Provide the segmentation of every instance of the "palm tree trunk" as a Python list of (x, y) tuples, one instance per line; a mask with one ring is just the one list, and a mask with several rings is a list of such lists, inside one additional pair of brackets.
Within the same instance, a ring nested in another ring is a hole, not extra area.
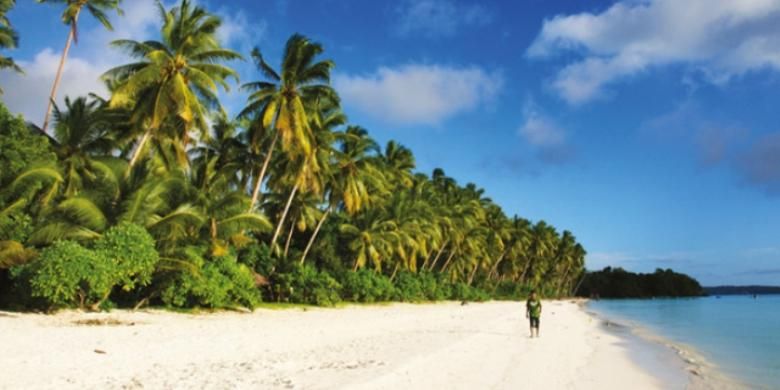
[(567, 265), (567, 266), (563, 274), (563, 275), (559, 281), (556, 290), (556, 294), (560, 297), (562, 286), (563, 288), (566, 279), (568, 275), (570, 269), (570, 265)]
[(573, 289), (571, 290), (570, 295), (574, 296), (581, 285), (585, 279), (587, 275), (587, 271), (585, 271), (579, 281)]
[(454, 250), (452, 250), (446, 261), (442, 267), (441, 272), (443, 272), (446, 270), (452, 259), (453, 258), (456, 251)]
[(278, 139), (278, 131), (275, 133), (262, 167), (260, 171), (256, 180), (249, 209), (250, 212), (254, 207), (258, 200), (262, 183), (273, 153), (276, 143)]
[(139, 158), (143, 148), (144, 148), (146, 143), (150, 137), (151, 129), (148, 129), (143, 135), (141, 140), (133, 153), (130, 161), (128, 167), (128, 174), (131, 168), (132, 168)]
[(306, 257), (310, 250), (320, 230), (326, 219), (331, 212), (332, 208), (330, 206), (320, 219), (312, 235), (309, 240), (301, 258), (300, 264), (303, 265)]
[(504, 250), (501, 255), (494, 264), (491, 268), (490, 272), (488, 274), (488, 279), (490, 278), (496, 273), (498, 266), (505, 256), (508, 250)]
[(68, 34), (65, 47), (62, 54), (49, 99), (43, 123), (42, 130), (45, 133), (47, 129), (51, 113), (56, 96), (57, 90), (60, 83), (66, 60), (72, 43), (75, 37), (76, 29), (76, 25), (80, 11), (80, 8), (76, 13), (70, 25), (70, 30)]
[(280, 220), (278, 224), (272, 239), (270, 243), (270, 247), (273, 248), (280, 233), (290, 207), (296, 193), (298, 189), (298, 184), (296, 184), (291, 192), (287, 202)]
[(394, 279), (396, 275), (399, 268), (399, 263), (396, 263), (394, 270), (391, 275), (390, 279), (391, 283)]
[(532, 259), (528, 259), (528, 260), (525, 265), (522, 273), (520, 276), (519, 281), (521, 284), (525, 282), (525, 277), (528, 270), (529, 269), (532, 262)]
[(443, 243), (438, 252), (432, 263), (431, 263), (429, 268), (428, 271), (432, 271), (434, 268), (439, 259), (443, 252), (449, 242), (449, 240), (448, 240)]
[(468, 281), (468, 285), (471, 286), (474, 278), (478, 269), (479, 263), (477, 262), (474, 266), (474, 267), (472, 271), (469, 276)]
[(420, 270), (425, 271), (430, 261), (433, 256), (433, 250), (431, 250), (421, 266), (419, 268)]
[(289, 231), (285, 246), (284, 253), (284, 257), (287, 258), (288, 253), (291, 240), (291, 239), (293, 235), (295, 225), (297, 221), (293, 221), (291, 224), (290, 231)]

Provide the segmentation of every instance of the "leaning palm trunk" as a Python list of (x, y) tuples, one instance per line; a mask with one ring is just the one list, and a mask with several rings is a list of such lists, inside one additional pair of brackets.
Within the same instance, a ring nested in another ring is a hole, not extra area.
[(320, 219), (310, 239), (309, 240), (300, 260), (300, 264), (303, 265), (306, 257), (310, 250), (320, 230), (326, 219), (331, 212), (332, 208), (330, 206)]
[(443, 243), (438, 252), (432, 263), (430, 265), (428, 269), (428, 271), (432, 271), (434, 268), (439, 259), (447, 245), (449, 241), (450, 240), (448, 240)]
[(271, 159), (278, 137), (278, 131), (275, 133), (262, 167), (258, 176), (256, 180), (249, 209), (250, 212), (254, 207), (258, 200), (260, 192), (260, 188), (262, 184), (263, 180)]
[(79, 9), (76, 13), (71, 23), (69, 32), (67, 38), (65, 47), (62, 54), (49, 99), (43, 123), (42, 130), (45, 133), (47, 129), (51, 113), (56, 96), (57, 90), (60, 83), (65, 63), (67, 57), (72, 43), (75, 38), (76, 30), (76, 25), (80, 11)]
[(137, 162), (141, 154), (144, 147), (150, 136), (151, 130), (152, 129), (148, 129), (144, 134), (141, 139), (139, 143), (134, 151), (128, 166), (128, 174), (132, 168)]
[(479, 265), (478, 261), (474, 266), (474, 267), (469, 276), (468, 281), (468, 285), (471, 286), (473, 282), (475, 276), (477, 272)]
[(501, 255), (494, 264), (491, 268), (490, 272), (488, 274), (488, 279), (489, 279), (495, 274), (497, 274), (498, 267), (501, 262), (504, 258), (508, 250), (504, 250)]
[(293, 199), (298, 189), (298, 184), (296, 184), (291, 192), (283, 212), (272, 239), (270, 243), (270, 247), (273, 248), (280, 233)]
[(556, 288), (556, 294), (559, 298), (561, 294), (561, 289), (563, 288), (570, 269), (570, 265), (567, 265), (562, 277), (560, 279)]
[(399, 267), (399, 265), (397, 262), (396, 264), (390, 278), (390, 281), (393, 282), (395, 277), (396, 277)]
[(450, 263), (454, 256), (456, 252), (457, 251), (453, 249), (441, 269), (441, 272), (445, 272)]
[(525, 265), (523, 271), (518, 280), (521, 284), (524, 284), (525, 282), (525, 277), (529, 269), (532, 262), (532, 259), (528, 259), (528, 260)]
[(578, 283), (576, 285), (570, 292), (570, 296), (574, 296), (579, 289), (581, 285), (584, 281), (587, 276), (587, 272), (584, 272)]
[(294, 220), (291, 224), (287, 239), (285, 244), (284, 255), (285, 260), (287, 257), (291, 241), (296, 223)]

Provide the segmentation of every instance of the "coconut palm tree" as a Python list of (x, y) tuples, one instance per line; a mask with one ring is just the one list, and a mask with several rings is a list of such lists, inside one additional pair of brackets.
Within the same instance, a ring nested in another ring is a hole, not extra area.
[(271, 134), (271, 141), (262, 167), (257, 174), (251, 204), (252, 208), (256, 203), (265, 174), (279, 138), (282, 138), (282, 149), (292, 159), (297, 155), (310, 156), (314, 147), (313, 142), (314, 137), (310, 125), (310, 119), (318, 99), (326, 98), (334, 102), (338, 102), (338, 96), (330, 86), (330, 72), (335, 64), (330, 60), (317, 61), (316, 57), (323, 53), (322, 45), (296, 33), (287, 41), (279, 73), (275, 71), (265, 60), (258, 48), (253, 49), (252, 56), (264, 80), (243, 84), (242, 89), (251, 92), (247, 106), (240, 112), (239, 117), (252, 117), (261, 123), (263, 129)]
[[(200, 140), (208, 139), (207, 113), (209, 109), (221, 109), (217, 97), (218, 87), (229, 90), (227, 80), (231, 77), (238, 81), (237, 72), (219, 62), (242, 58), (238, 53), (221, 47), (215, 34), (221, 25), (220, 18), (207, 12), (202, 8), (191, 4), (189, 0), (182, 0), (181, 4), (168, 10), (158, 3), (163, 22), (160, 41), (150, 41), (116, 40), (112, 45), (126, 51), (139, 61), (111, 69), (104, 74), (102, 78), (115, 81), (117, 86), (110, 100), (110, 107), (132, 107), (132, 118), (137, 128), (143, 133), (130, 160), (130, 167), (134, 166), (143, 152), (150, 137), (175, 139), (184, 148), (189, 142), (191, 130), (197, 130)], [(171, 133), (163, 134), (164, 126), (172, 126)]]
[(84, 9), (85, 9), (108, 30), (114, 30), (106, 13), (110, 11), (116, 11), (118, 15), (122, 16), (122, 11), (119, 7), (122, 0), (35, 0), (39, 3), (61, 3), (65, 5), (65, 10), (63, 11), (61, 19), (69, 28), (65, 46), (63, 50), (58, 68), (49, 98), (43, 123), (42, 130), (46, 132), (57, 91), (59, 85), (66, 60), (72, 43), (78, 43), (78, 19)]
[(72, 100), (66, 96), (65, 103), (67, 110), (61, 111), (57, 105), (54, 106), (54, 137), (57, 142), (55, 149), (65, 177), (64, 196), (75, 196), (84, 185), (84, 180), (93, 185), (108, 184), (110, 193), (118, 191), (116, 179), (109, 165), (114, 158), (109, 155), (116, 145), (110, 120), (112, 116), (100, 108), (100, 102), (82, 97)]
[(327, 207), (316, 227), (301, 257), (300, 263), (304, 263), (307, 255), (322, 225), (335, 208), (340, 207), (351, 217), (368, 206), (376, 199), (388, 193), (385, 184), (385, 179), (377, 163), (376, 158), (379, 154), (379, 148), (375, 141), (369, 137), (365, 129), (352, 126), (343, 133), (336, 134), (340, 147), (328, 153), (332, 156), (327, 177)]
[[(18, 45), (18, 34), (13, 28), (9, 20), (6, 15), (9, 10), (15, 5), (15, 0), (0, 0), (0, 49), (15, 49)], [(16, 64), (12, 58), (0, 55), (0, 69), (11, 69), (19, 73), (23, 73), (22, 69)], [(0, 94), (2, 94), (2, 90), (0, 87)]]

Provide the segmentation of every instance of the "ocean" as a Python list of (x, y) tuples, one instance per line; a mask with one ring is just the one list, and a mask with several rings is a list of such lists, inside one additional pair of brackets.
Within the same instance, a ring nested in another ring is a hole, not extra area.
[(751, 388), (768, 389), (780, 389), (780, 295), (759, 295), (755, 299), (751, 296), (729, 296), (679, 299), (629, 300), (607, 300), (589, 301), (587, 307), (601, 317), (636, 329), (638, 334), (647, 333), (703, 358), (719, 372)]

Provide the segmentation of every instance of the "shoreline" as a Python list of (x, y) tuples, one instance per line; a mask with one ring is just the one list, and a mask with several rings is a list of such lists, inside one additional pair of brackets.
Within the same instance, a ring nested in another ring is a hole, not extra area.
[(540, 338), (529, 339), (523, 302), (501, 301), (463, 304), (456, 302), (425, 304), (356, 305), (339, 308), (299, 308), (287, 310), (260, 309), (250, 313), (224, 312), (197, 314), (158, 311), (114, 311), (107, 313), (64, 312), (53, 315), (8, 313), (0, 316), (0, 342), (5, 348), (0, 363), (13, 377), (0, 377), (0, 388), (246, 388), (291, 389), (465, 389), (486, 388), (501, 389), (534, 388), (669, 389), (661, 374), (631, 358), (634, 352), (621, 336), (605, 329), (578, 301), (570, 299), (544, 302)]
[(669, 356), (674, 358), (675, 362), (664, 362), (670, 366), (682, 370), (687, 379), (687, 389), (750, 389), (748, 385), (736, 379), (725, 374), (722, 369), (708, 359), (694, 347), (689, 345), (670, 340), (633, 321), (621, 318), (617, 319), (595, 311), (587, 306), (587, 300), (583, 300), (580, 304), (583, 311), (601, 322), (605, 331), (613, 333), (628, 340), (634, 348), (632, 356), (642, 353), (642, 349), (651, 349), (660, 348)]

